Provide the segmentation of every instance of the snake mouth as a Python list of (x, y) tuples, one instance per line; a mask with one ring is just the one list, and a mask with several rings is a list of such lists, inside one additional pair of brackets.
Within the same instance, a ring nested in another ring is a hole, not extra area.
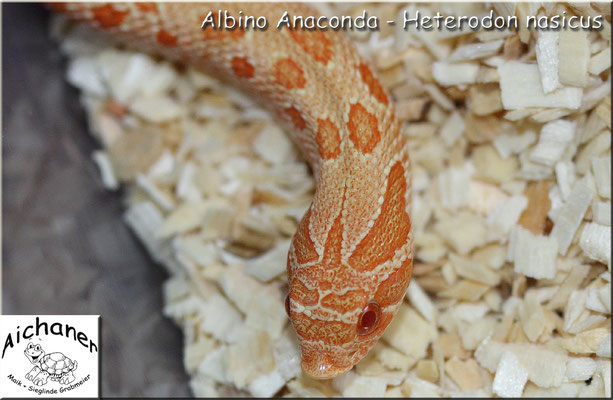
[(351, 364), (343, 366), (339, 366), (328, 364), (310, 365), (303, 362), (302, 365), (302, 369), (304, 373), (313, 379), (320, 380), (325, 380), (334, 378), (350, 370), (354, 366)]

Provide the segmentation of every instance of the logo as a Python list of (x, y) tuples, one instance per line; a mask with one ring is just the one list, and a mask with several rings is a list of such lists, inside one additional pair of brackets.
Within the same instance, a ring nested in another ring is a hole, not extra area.
[(0, 357), (0, 398), (9, 397), (55, 397), (59, 398), (74, 397), (98, 397), (99, 337), (99, 316), (69, 315), (44, 315), (40, 316), (28, 315), (0, 315), (0, 338), (2, 345), (2, 351)]

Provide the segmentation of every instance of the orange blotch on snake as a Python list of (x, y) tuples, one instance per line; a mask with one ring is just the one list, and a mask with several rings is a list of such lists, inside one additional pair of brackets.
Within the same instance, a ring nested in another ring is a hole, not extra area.
[(349, 118), (347, 125), (349, 132), (349, 137), (359, 151), (363, 153), (370, 153), (375, 147), (380, 140), (381, 135), (378, 129), (378, 120), (373, 114), (368, 112), (365, 107), (358, 103), (350, 105)]
[(404, 168), (399, 160), (391, 169), (388, 178), (387, 187), (380, 213), (371, 229), (358, 245), (348, 261), (351, 266), (357, 270), (371, 270), (382, 263), (393, 258), (395, 251), (407, 243), (411, 225), (410, 218), (406, 210), (405, 192), (407, 188), (407, 184), (404, 174)]
[(360, 64), (358, 68), (363, 81), (368, 87), (371, 94), (380, 102), (385, 105), (388, 105), (388, 99), (383, 88), (378, 80), (372, 73), (368, 65), (364, 64)]
[(295, 30), (288, 30), (292, 38), (301, 46), (304, 51), (310, 55), (317, 61), (327, 65), (328, 61), (332, 58), (333, 53), (331, 47), (332, 47), (332, 43), (322, 31), (311, 31)]
[(404, 297), (409, 284), (412, 271), (413, 259), (409, 258), (403, 262), (401, 266), (390, 274), (384, 281), (380, 283), (374, 296), (374, 299), (384, 308), (391, 305), (396, 304)]
[(244, 36), (246, 32), (244, 28), (236, 28), (234, 29), (229, 31), (230, 38), (234, 40), (236, 40)]
[(355, 337), (356, 333), (355, 325), (336, 321), (325, 321), (316, 319), (312, 319), (302, 314), (296, 314), (293, 318), (294, 325), (297, 333), (303, 340), (313, 340), (319, 341), (329, 345), (341, 345), (349, 342)]
[(299, 279), (295, 279), (291, 282), (290, 291), (290, 297), (295, 301), (304, 306), (312, 306), (317, 305), (319, 299), (319, 295), (317, 289), (308, 289), (306, 285)]
[[(236, 40), (244, 36), (246, 32), (244, 28), (224, 29), (218, 28), (220, 25), (218, 18), (218, 14), (214, 12), (212, 14), (213, 24), (212, 26), (208, 25), (203, 29), (202, 28), (204, 39), (207, 40), (222, 40), (228, 38), (232, 40)], [(204, 14), (199, 16), (198, 23), (200, 26), (205, 19), (206, 19), (208, 14)]]
[(363, 304), (368, 298), (368, 294), (366, 291), (357, 289), (358, 290), (350, 290), (340, 296), (333, 293), (327, 295), (321, 299), (321, 305), (326, 308), (342, 314), (352, 310), (356, 307), (356, 304)]
[(319, 119), (317, 120), (318, 128), (315, 139), (318, 145), (318, 149), (320, 154), (323, 159), (330, 159), (334, 158), (340, 154), (340, 136), (338, 127), (328, 119), (325, 120)]
[(254, 75), (254, 66), (248, 62), (246, 58), (242, 57), (234, 57), (232, 60), (232, 69), (236, 76), (243, 78), (252, 78)]
[(145, 13), (148, 12), (154, 13), (158, 13), (157, 4), (152, 2), (136, 2), (135, 5), (140, 11)]
[(324, 267), (331, 268), (339, 266), (341, 263), (342, 235), (343, 227), (341, 221), (341, 214), (339, 214), (332, 225), (330, 229), (326, 240), (324, 253), (322, 261)]
[(315, 246), (311, 238), (309, 230), (309, 224), (311, 213), (311, 209), (309, 209), (303, 218), (293, 239), (293, 245), (296, 257), (298, 263), (302, 264), (315, 261), (318, 259), (318, 255), (315, 249)]
[(287, 108), (284, 111), (290, 118), (297, 129), (302, 130), (306, 128), (306, 123), (300, 113), (294, 106)]
[(125, 18), (129, 11), (121, 11), (117, 10), (114, 6), (110, 4), (105, 5), (91, 8), (94, 15), (94, 19), (99, 23), (102, 28), (109, 28), (119, 26), (123, 22)]
[(302, 70), (291, 58), (285, 58), (277, 61), (273, 67), (273, 73), (277, 83), (287, 89), (300, 88), (304, 88), (306, 81)]
[(321, 263), (323, 264), (316, 264), (309, 266), (306, 273), (301, 270), (301, 275), (306, 282), (308, 280), (309, 284), (317, 286), (321, 291), (334, 290), (339, 290), (347, 285), (349, 276), (346, 272), (346, 268), (338, 268), (338, 265), (330, 265)]
[(158, 33), (156, 37), (156, 40), (161, 44), (168, 47), (172, 47), (177, 45), (178, 37), (162, 29)]

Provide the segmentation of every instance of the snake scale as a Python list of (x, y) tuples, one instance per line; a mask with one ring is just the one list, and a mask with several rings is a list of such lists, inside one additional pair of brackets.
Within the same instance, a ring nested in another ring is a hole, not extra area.
[(362, 359), (380, 338), (401, 304), (412, 274), (413, 258), (410, 212), (411, 192), (411, 171), (406, 142), (390, 98), (368, 64), (359, 55), (355, 47), (343, 33), (326, 30), (278, 29), (270, 25), (267, 30), (200, 28), (210, 10), (217, 23), (217, 10), (227, 10), (230, 15), (264, 16), (269, 21), (277, 21), (286, 10), (291, 15), (318, 15), (311, 7), (299, 4), (250, 3), (246, 4), (144, 3), (60, 3), (50, 6), (55, 10), (107, 32), (119, 41), (131, 47), (195, 66), (239, 87), (267, 106), (284, 125), (311, 165), (317, 182), (315, 195), (293, 238), (287, 260), (289, 290), (286, 300), (286, 309), (299, 339), (303, 371), (314, 378), (331, 378), (345, 372)]

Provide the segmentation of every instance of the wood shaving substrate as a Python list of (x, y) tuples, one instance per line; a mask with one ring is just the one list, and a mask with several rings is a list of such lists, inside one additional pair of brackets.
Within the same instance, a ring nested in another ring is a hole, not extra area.
[[(164, 313), (182, 327), (185, 336), (184, 361), (194, 396), (241, 394), (256, 396), (550, 396), (611, 397), (611, 195), (610, 4), (507, 3), (493, 6), (497, 15), (584, 15), (605, 15), (603, 31), (479, 31), (406, 31), (383, 24), (379, 32), (349, 32), (364, 57), (371, 60), (392, 95), (410, 143), (414, 175), (413, 222), (416, 258), (413, 278), (402, 307), (379, 343), (352, 371), (332, 380), (314, 381), (302, 375), (296, 338), (284, 310), (286, 254), (293, 234), (313, 195), (314, 181), (300, 153), (267, 112), (243, 94), (199, 72), (121, 48), (85, 28), (56, 18), (52, 31), (69, 59), (67, 81), (79, 88), (92, 131), (103, 147), (93, 155), (107, 189), (126, 188), (126, 221), (153, 256), (171, 274), (164, 287)], [(345, 4), (321, 5), (323, 12), (336, 15), (358, 15), (365, 8), (383, 21), (408, 14), (482, 15), (489, 11), (484, 3), (470, 4)]]

